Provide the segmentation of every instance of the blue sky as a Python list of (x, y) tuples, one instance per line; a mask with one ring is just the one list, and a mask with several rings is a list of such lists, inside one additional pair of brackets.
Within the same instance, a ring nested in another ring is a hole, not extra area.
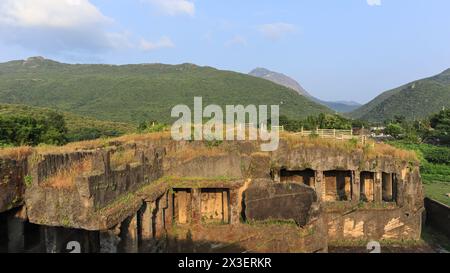
[(313, 95), (325, 100), (353, 100), (364, 103), (370, 100), (383, 91), (417, 79), (437, 74), (450, 67), (450, 0), (234, 0), (0, 0), (0, 61), (5, 61), (39, 55), (69, 63), (107, 63), (116, 64), (156, 62), (174, 64), (187, 62), (246, 73), (256, 67), (263, 67), (284, 73), (296, 79)]

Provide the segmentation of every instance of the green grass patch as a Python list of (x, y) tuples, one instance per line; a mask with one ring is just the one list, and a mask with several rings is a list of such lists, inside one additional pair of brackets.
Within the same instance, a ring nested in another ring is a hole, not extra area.
[(440, 147), (427, 144), (413, 144), (400, 141), (394, 141), (389, 143), (390, 144), (399, 148), (415, 151), (421, 163), (421, 174), (425, 190), (425, 195), (430, 198), (436, 200), (450, 206), (450, 199), (447, 195), (450, 191), (450, 147)]
[(426, 196), (430, 198), (438, 201), (449, 206), (450, 206), (450, 198), (445, 195), (450, 192), (450, 183), (440, 182), (425, 182), (424, 184)]
[(289, 220), (273, 219), (269, 219), (267, 220), (263, 220), (259, 221), (255, 220), (247, 220), (245, 223), (252, 226), (293, 226), (297, 227), (298, 226), (296, 222), (293, 220)]

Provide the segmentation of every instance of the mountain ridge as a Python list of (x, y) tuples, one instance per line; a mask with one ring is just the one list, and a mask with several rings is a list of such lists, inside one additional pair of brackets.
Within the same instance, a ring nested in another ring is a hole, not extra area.
[(327, 106), (335, 111), (343, 113), (350, 112), (361, 106), (362, 105), (358, 103), (353, 101), (348, 102), (346, 101), (327, 101), (319, 99), (313, 96), (304, 89), (297, 81), (290, 77), (284, 74), (277, 72), (272, 71), (266, 68), (258, 67), (249, 72), (249, 75), (256, 77), (262, 78), (292, 89), (296, 91), (300, 94), (308, 98), (317, 103)]
[(276, 83), (295, 90), (296, 91), (300, 94), (307, 97), (312, 97), (298, 82), (288, 76), (284, 74), (271, 71), (265, 68), (259, 67), (254, 69), (248, 74), (256, 77), (263, 78)]
[(172, 121), (171, 108), (179, 104), (184, 104), (192, 107), (195, 95), (203, 97), (204, 104), (233, 105), (280, 105), (280, 114), (295, 118), (303, 118), (307, 116), (331, 112), (326, 107), (310, 101), (293, 90), (274, 83), (244, 74), (191, 64), (170, 65), (164, 64), (138, 64), (118, 65), (96, 64), (66, 64), (39, 57), (32, 57), (27, 59), (0, 63), (0, 103), (19, 104), (41, 107), (45, 107), (103, 120), (138, 123), (142, 121), (155, 120), (168, 123)]
[(374, 122), (381, 122), (385, 120), (392, 119), (396, 116), (403, 116), (409, 120), (413, 120), (417, 118), (425, 118), (431, 114), (439, 111), (444, 107), (450, 107), (450, 68), (439, 74), (407, 83), (396, 88), (383, 92), (371, 101), (349, 114), (351, 117)]

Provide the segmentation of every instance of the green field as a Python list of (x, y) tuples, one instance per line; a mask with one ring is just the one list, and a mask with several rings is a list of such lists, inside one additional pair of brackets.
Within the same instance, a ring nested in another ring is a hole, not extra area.
[(428, 197), (448, 205), (450, 205), (450, 199), (447, 195), (450, 191), (450, 148), (446, 147), (440, 147), (427, 144), (413, 144), (398, 141), (389, 143), (397, 147), (409, 150), (414, 150), (417, 154), (421, 161), (421, 173), (426, 195)]

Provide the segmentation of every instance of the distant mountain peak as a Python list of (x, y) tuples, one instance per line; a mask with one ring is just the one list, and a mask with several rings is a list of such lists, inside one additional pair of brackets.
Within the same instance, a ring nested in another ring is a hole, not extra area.
[(32, 67), (36, 67), (43, 64), (59, 64), (58, 62), (51, 60), (41, 56), (32, 56), (34, 57), (30, 57), (25, 60), (22, 61), (23, 65), (27, 65)]
[(348, 102), (344, 101), (338, 102), (333, 102), (323, 101), (316, 98), (311, 95), (296, 81), (288, 76), (284, 74), (272, 71), (261, 67), (257, 67), (248, 74), (250, 75), (268, 80), (280, 85), (287, 87), (296, 91), (301, 95), (306, 97), (311, 100), (315, 102), (326, 106), (336, 111), (341, 112), (349, 112), (354, 110), (362, 105), (354, 101)]
[(335, 103), (346, 104), (344, 105), (353, 106), (357, 106), (357, 107), (361, 106), (361, 104), (355, 101), (335, 101)]
[(259, 67), (258, 67), (254, 69), (248, 74), (253, 75), (258, 77), (262, 77), (265, 76), (269, 74), (273, 74), (274, 72), (269, 70), (265, 68)]
[(35, 57), (31, 57), (27, 58), (26, 62), (27, 61), (42, 61), (46, 60), (46, 58), (42, 56), (33, 56)]
[(311, 97), (311, 95), (296, 81), (288, 76), (281, 73), (275, 72), (265, 68), (260, 67), (253, 69), (249, 74), (249, 75), (265, 79), (286, 87), (292, 89), (296, 91), (301, 95), (308, 97)]

